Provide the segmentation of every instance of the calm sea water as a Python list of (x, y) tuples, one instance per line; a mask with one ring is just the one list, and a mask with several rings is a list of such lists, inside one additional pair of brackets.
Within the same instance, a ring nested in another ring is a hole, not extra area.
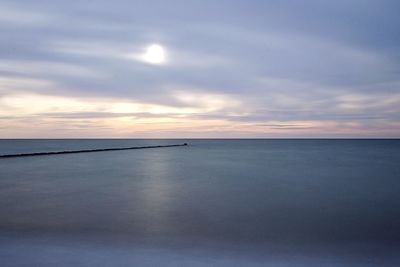
[(0, 154), (181, 143), (187, 142), (190, 146), (154, 149), (0, 159), (0, 266), (287, 266), (400, 266), (400, 140), (0, 140)]

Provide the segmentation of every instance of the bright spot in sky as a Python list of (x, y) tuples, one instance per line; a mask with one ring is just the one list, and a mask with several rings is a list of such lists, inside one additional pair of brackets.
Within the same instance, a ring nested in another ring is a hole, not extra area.
[(165, 52), (163, 47), (157, 44), (154, 44), (147, 47), (146, 51), (143, 56), (143, 60), (151, 64), (161, 64), (165, 62)]

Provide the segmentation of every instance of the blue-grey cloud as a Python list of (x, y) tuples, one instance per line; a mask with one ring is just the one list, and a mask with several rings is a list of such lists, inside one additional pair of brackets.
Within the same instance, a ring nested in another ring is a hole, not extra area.
[[(3, 0), (0, 4), (0, 67), (0, 97), (19, 91), (55, 95), (89, 97), (106, 97), (174, 107), (186, 107), (194, 104), (181, 101), (172, 95), (176, 90), (191, 93), (222, 94), (241, 101), (242, 106), (249, 107), (246, 111), (231, 108), (189, 115), (194, 119), (214, 119), (255, 122), (272, 121), (333, 121), (388, 120), (398, 123), (400, 108), (400, 20), (398, 14), (400, 3), (394, 0), (282, 1), (230, 1), (162, 0), (72, 1), (17, 1)], [(128, 57), (152, 43), (159, 43), (165, 46), (169, 60), (165, 66), (148, 65)], [(86, 113), (57, 114), (49, 115), (68, 118), (146, 116), (145, 112), (141, 114), (119, 114), (90, 111)], [(28, 83), (17, 83), (17, 79), (34, 82), (31, 87)]]

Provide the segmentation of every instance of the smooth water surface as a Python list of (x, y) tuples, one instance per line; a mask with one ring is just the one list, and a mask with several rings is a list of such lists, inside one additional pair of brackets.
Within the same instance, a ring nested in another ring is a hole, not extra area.
[(272, 266), (400, 266), (400, 140), (0, 140), (0, 154), (167, 144), (188, 142), (190, 146), (152, 149), (0, 159), (0, 256), (3, 266)]

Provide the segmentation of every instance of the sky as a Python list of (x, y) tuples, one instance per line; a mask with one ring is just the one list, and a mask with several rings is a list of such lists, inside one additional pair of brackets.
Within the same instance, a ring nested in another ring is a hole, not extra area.
[(144, 0), (93, 0), (79, 1), (37, 0), (33, 1), (1, 0), (0, 5), (0, 138), (281, 138), (361, 138), (400, 138), (400, 0), (303, 0), (246, 0), (241, 1), (221, 0)]

